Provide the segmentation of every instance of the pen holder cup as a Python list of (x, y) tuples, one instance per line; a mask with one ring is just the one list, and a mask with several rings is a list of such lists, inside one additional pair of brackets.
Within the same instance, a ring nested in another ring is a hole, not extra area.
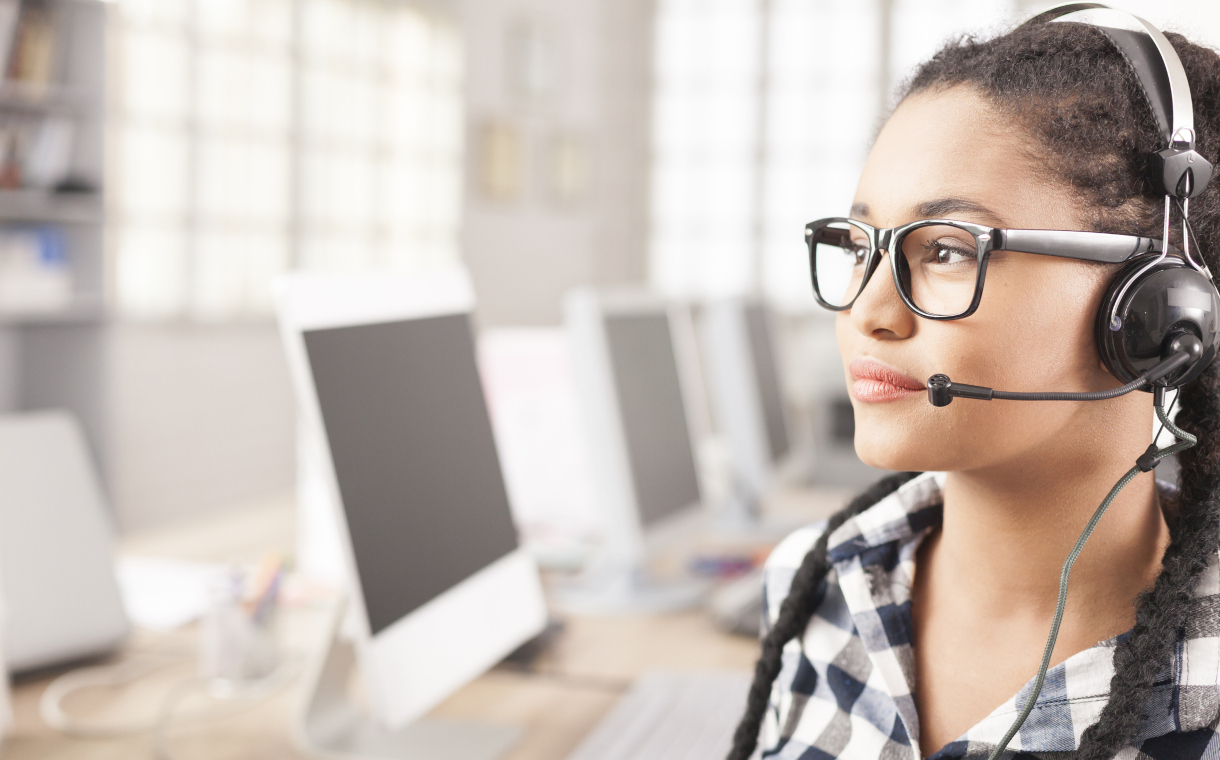
[(235, 691), (269, 676), (279, 664), (280, 655), (276, 632), (278, 611), (273, 597), (268, 604), (252, 605), (243, 601), (239, 585), (228, 582), (218, 583), (210, 591), (209, 606), (200, 626), (200, 675), (209, 682), (211, 690), (220, 693)]

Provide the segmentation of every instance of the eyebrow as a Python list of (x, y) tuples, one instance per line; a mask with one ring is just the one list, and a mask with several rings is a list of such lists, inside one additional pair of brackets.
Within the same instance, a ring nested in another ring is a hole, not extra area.
[(984, 217), (998, 223), (1001, 219), (995, 212), (979, 203), (965, 199), (953, 197), (948, 197), (925, 202), (917, 205), (917, 214), (923, 218), (942, 218), (958, 212), (965, 212)]
[[(949, 197), (923, 202), (916, 207), (916, 216), (923, 219), (944, 218), (956, 213), (965, 212), (985, 218), (999, 226), (1003, 226), (1001, 217), (996, 213), (982, 204), (966, 199), (954, 197)], [(869, 205), (862, 203), (852, 205), (850, 213), (853, 218), (864, 220), (870, 215)]]

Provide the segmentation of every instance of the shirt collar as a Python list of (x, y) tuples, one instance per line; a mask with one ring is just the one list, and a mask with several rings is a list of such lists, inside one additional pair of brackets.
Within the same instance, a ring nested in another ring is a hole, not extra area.
[(887, 552), (893, 545), (921, 539), (926, 530), (939, 525), (942, 521), (943, 487), (946, 473), (930, 472), (919, 475), (863, 512), (844, 522), (828, 539), (828, 557), (834, 564), (860, 556), (866, 566), (872, 564), (866, 556), (879, 550)]
[[(922, 538), (942, 521), (944, 473), (922, 473), (844, 524), (828, 537), (828, 555), (835, 568), (853, 619), (913, 741), (918, 743), (918, 724), (913, 701), (914, 671), (911, 648), (910, 591), (915, 555)], [(1175, 731), (1186, 732), (1212, 725), (1220, 714), (1220, 561), (1213, 555), (1195, 590), (1196, 608), (1180, 637), (1173, 661), (1161, 679), (1139, 733), (1141, 741)], [(1051, 669), (1033, 712), (1009, 747), (1015, 751), (1060, 752), (1078, 750), (1082, 730), (1095, 723), (1108, 699), (1115, 646), (1126, 634), (1078, 653)], [(946, 756), (953, 757), (953, 748), (999, 743), (1031, 688), (1032, 682), (947, 748)], [(1157, 483), (1162, 490), (1172, 492), (1169, 484)], [(893, 614), (877, 615), (888, 608)]]

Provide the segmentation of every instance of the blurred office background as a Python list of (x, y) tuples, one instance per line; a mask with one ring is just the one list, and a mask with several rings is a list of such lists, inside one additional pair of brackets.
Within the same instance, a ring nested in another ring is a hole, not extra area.
[[(559, 325), (563, 292), (575, 286), (647, 285), (682, 298), (762, 294), (786, 320), (789, 389), (798, 405), (841, 381), (828, 316), (817, 312), (808, 288), (799, 231), (812, 218), (846, 212), (869, 142), (903, 78), (949, 36), (1003, 28), (1046, 4), (1015, 0), (112, 0), (47, 0), (15, 30), (9, 79), (0, 98), (0, 411), (66, 405), (83, 420), (123, 531), (137, 530), (292, 495), (295, 475), (294, 402), (272, 310), (270, 282), (291, 269), (424, 269), (464, 261), (475, 279), (480, 327)], [(1220, 46), (1220, 7), (1212, 0), (1121, 3), (1158, 24)]]

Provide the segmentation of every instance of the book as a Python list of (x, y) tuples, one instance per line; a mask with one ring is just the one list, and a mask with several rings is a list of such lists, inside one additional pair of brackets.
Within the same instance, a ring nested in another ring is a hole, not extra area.
[(0, 0), (0, 71), (7, 72), (9, 68), (10, 58), (16, 33), (20, 9), (20, 0)]
[(28, 150), (22, 158), (21, 184), (32, 188), (50, 190), (68, 176), (71, 166), (74, 125), (68, 118), (46, 118), (35, 128), (28, 145)]
[(67, 310), (72, 304), (73, 292), (71, 272), (62, 233), (58, 228), (47, 226), (16, 226), (0, 228), (0, 313), (45, 314)]
[(10, 56), (8, 70), (9, 78), (28, 86), (35, 92), (41, 94), (52, 81), (54, 64), (55, 42), (55, 27), (51, 10), (42, 3), (27, 3), (21, 8), (14, 37), (14, 47)]

